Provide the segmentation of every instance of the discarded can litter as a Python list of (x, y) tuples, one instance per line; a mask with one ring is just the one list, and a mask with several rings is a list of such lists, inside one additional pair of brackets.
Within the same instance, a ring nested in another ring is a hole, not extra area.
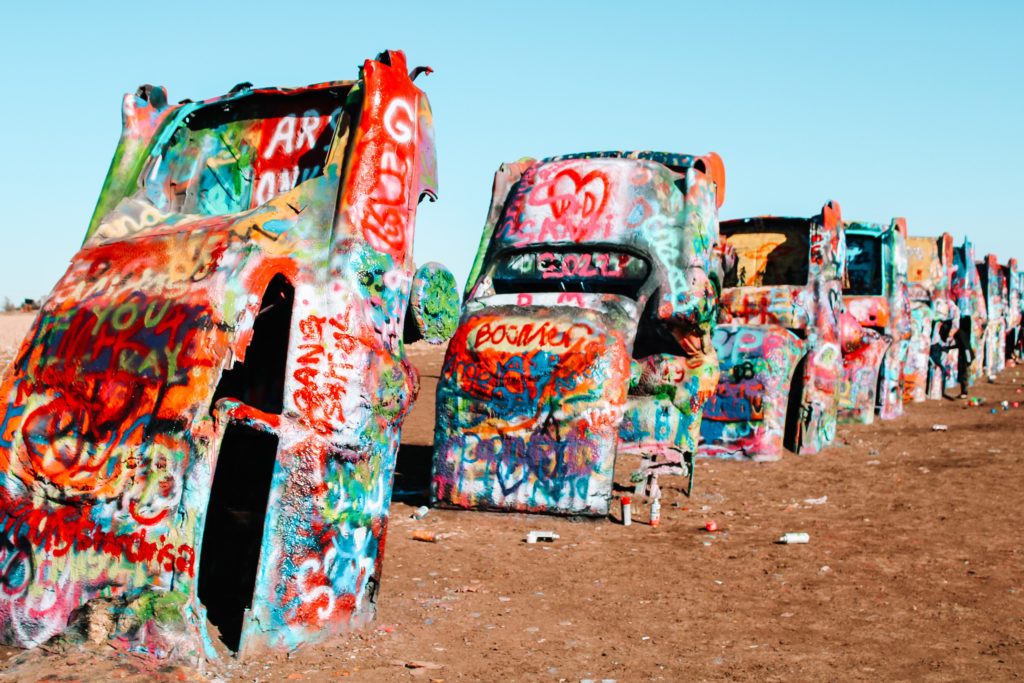
[(652, 527), (656, 527), (660, 526), (660, 520), (661, 516), (660, 511), (660, 499), (655, 498), (652, 502), (650, 508), (650, 524)]
[(941, 424), (934, 424), (930, 427), (932, 431), (940, 431), (944, 432), (948, 430), (947, 425)]
[(412, 517), (416, 519), (421, 519), (426, 516), (429, 512), (429, 508), (426, 506), (421, 506), (413, 512)]
[(715, 532), (718, 528), (717, 523), (713, 520), (708, 520), (705, 525), (705, 529), (710, 532)]
[(623, 496), (620, 500), (622, 509), (622, 523), (627, 526), (631, 524), (631, 498), (627, 496)]
[(420, 529), (416, 529), (413, 533), (413, 539), (425, 542), (436, 542), (436, 536), (435, 532), (427, 530)]
[(535, 530), (529, 532), (526, 539), (526, 543), (533, 544), (537, 543), (539, 541), (553, 542), (554, 540), (560, 538), (558, 534), (552, 531), (539, 531)]
[(780, 537), (777, 543), (784, 544), (804, 544), (809, 543), (809, 533), (802, 533), (790, 532)]

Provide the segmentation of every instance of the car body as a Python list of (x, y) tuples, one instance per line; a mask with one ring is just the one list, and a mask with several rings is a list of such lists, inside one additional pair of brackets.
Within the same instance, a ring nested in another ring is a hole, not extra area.
[(961, 312), (961, 317), (970, 319), (971, 323), (970, 338), (974, 356), (968, 368), (969, 374), (969, 384), (976, 382), (984, 373), (984, 359), (988, 322), (988, 316), (985, 293), (976, 264), (973, 244), (965, 237), (963, 244), (954, 248), (954, 257), (955, 271), (952, 286), (952, 293)]
[[(329, 82), (293, 89), (237, 87), (224, 97), (169, 104), (164, 89), (147, 86), (124, 98), (122, 134), (84, 243), (44, 304), (0, 392), (0, 515), (7, 566), (21, 572), (0, 598), (0, 632), (6, 642), (31, 647), (62, 631), (73, 611), (94, 600), (116, 599), (115, 612), (141, 618), (128, 633), (119, 627), (111, 642), (159, 656), (217, 657), (205, 625), (208, 616), (231, 648), (247, 653), (269, 648), (288, 650), (364, 623), (374, 615), (400, 425), (417, 391), (418, 377), (404, 354), (403, 332), (412, 291), (424, 310), (411, 314), (436, 343), (453, 330), (459, 295), (447, 270), (431, 265), (414, 274), (412, 243), (417, 202), (435, 194), (432, 118), (426, 96), (411, 82), (403, 53), (388, 51), (364, 63), (358, 80)], [(423, 300), (447, 290), (449, 303)]]
[(717, 363), (709, 340), (715, 319), (715, 291), (710, 254), (718, 234), (717, 208), (724, 196), (724, 168), (716, 155), (701, 157), (653, 152), (596, 152), (503, 164), (496, 173), (490, 209), (475, 262), (468, 281), (462, 317), (447, 352), (438, 386), (432, 497), (440, 506), (593, 515), (607, 515), (616, 454), (627, 450), (694, 453), (702, 406), (717, 379)]
[(1009, 289), (1006, 277), (996, 255), (990, 254), (976, 264), (981, 286), (984, 293), (987, 315), (987, 325), (983, 350), (979, 350), (978, 354), (983, 357), (984, 366), (983, 373), (991, 377), (1005, 369), (1005, 354), (1009, 315), (1008, 306)]
[(863, 327), (864, 333), (857, 342), (851, 341), (844, 350), (844, 373), (843, 394), (840, 401), (840, 418), (851, 421), (872, 422), (875, 405), (881, 419), (892, 419), (902, 414), (903, 367), (909, 348), (911, 329), (909, 297), (907, 291), (906, 224), (903, 218), (894, 218), (889, 225), (854, 222), (845, 222), (848, 284), (844, 288), (845, 310)]
[[(921, 401), (941, 398), (945, 389), (956, 385), (957, 350), (951, 349), (942, 352), (943, 365), (946, 370), (947, 384), (943, 386), (941, 371), (933, 367), (929, 359), (935, 325), (944, 325), (950, 330), (959, 325), (959, 320), (952, 320), (958, 309), (952, 306), (951, 283), (954, 269), (953, 260), (953, 238), (948, 232), (938, 238), (913, 236), (907, 238), (908, 288), (911, 310), (911, 336), (907, 358), (904, 368), (904, 401)], [(951, 335), (945, 342), (952, 344)]]
[(1007, 327), (1006, 356), (1007, 360), (1017, 357), (1017, 350), (1020, 345), (1021, 324), (1022, 320), (1021, 300), (1021, 283), (1016, 260), (1011, 258), (1002, 269), (1007, 288)]
[(781, 458), (784, 443), (797, 453), (815, 453), (834, 440), (838, 405), (838, 389), (843, 373), (839, 336), (843, 275), (845, 268), (845, 244), (839, 204), (828, 202), (819, 214), (811, 218), (759, 217), (720, 222), (720, 242), (736, 257), (723, 282), (718, 323), (713, 338), (721, 376), (716, 391), (706, 404), (701, 427), (702, 445), (699, 454), (716, 457), (773, 460)]

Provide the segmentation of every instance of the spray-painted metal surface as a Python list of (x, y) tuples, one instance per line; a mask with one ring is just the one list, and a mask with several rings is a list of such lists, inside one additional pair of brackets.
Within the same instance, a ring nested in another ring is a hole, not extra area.
[(1006, 356), (1007, 360), (1015, 358), (1019, 356), (1022, 315), (1021, 280), (1018, 272), (1016, 259), (1011, 258), (1002, 269), (1007, 288), (1007, 325)]
[(718, 327), (713, 335), (721, 374), (716, 392), (706, 405), (701, 428), (701, 455), (772, 460), (780, 458), (784, 443), (798, 453), (813, 453), (832, 442), (835, 434), (839, 385), (843, 375), (838, 316), (842, 308), (842, 284), (845, 267), (845, 243), (839, 205), (830, 202), (813, 218), (760, 217), (721, 222), (720, 239), (725, 249), (735, 255), (723, 280)]
[(911, 336), (904, 372), (904, 401), (923, 401), (927, 398), (940, 399), (946, 388), (956, 386), (957, 352), (955, 348), (941, 352), (942, 366), (946, 371), (946, 386), (942, 383), (943, 372), (929, 360), (937, 326), (948, 331), (945, 343), (952, 344), (952, 333), (959, 324), (959, 310), (951, 303), (951, 283), (954, 269), (952, 236), (945, 232), (940, 238), (924, 237), (911, 237), (907, 238), (908, 287), (911, 309)]
[(693, 455), (703, 403), (714, 389), (718, 368), (711, 341), (716, 305), (710, 255), (718, 233), (717, 207), (724, 196), (724, 168), (716, 155), (702, 157), (646, 152), (605, 152), (504, 164), (495, 176), (491, 207), (467, 287), (464, 314), (448, 349), (438, 386), (433, 479), (433, 500), (450, 506), (605, 515), (608, 509), (616, 452), (631, 449)]
[(1005, 356), (1006, 340), (1009, 318), (1008, 302), (1009, 294), (1008, 282), (995, 254), (989, 254), (976, 264), (988, 314), (983, 349), (978, 349), (977, 353), (983, 357), (983, 372), (991, 377), (1005, 369)]
[[(879, 416), (884, 419), (892, 419), (902, 414), (903, 388), (903, 366), (907, 356), (911, 331), (910, 305), (907, 286), (906, 227), (904, 219), (895, 217), (889, 225), (851, 222), (845, 223), (847, 247), (847, 285), (843, 288), (846, 311), (864, 328), (859, 335), (853, 334), (844, 355), (844, 383), (840, 406), (841, 418), (852, 421), (871, 422), (873, 406), (877, 406)], [(887, 336), (889, 343), (881, 357), (881, 367), (874, 365)]]
[(961, 316), (970, 318), (972, 327), (970, 338), (974, 356), (969, 366), (970, 384), (976, 382), (984, 373), (984, 353), (988, 316), (985, 294), (976, 265), (973, 245), (966, 237), (962, 245), (954, 248), (955, 273), (952, 285), (952, 294), (961, 312)]
[(294, 89), (237, 88), (223, 98), (170, 105), (162, 88), (145, 87), (124, 99), (122, 135), (84, 244), (45, 303), (0, 392), (0, 516), (4, 590), (0, 596), (0, 631), (5, 642), (31, 647), (62, 631), (73, 609), (96, 597), (121, 597), (143, 624), (124, 637), (128, 645), (157, 655), (214, 656), (205, 625), (207, 613), (232, 647), (289, 649), (364, 622), (374, 614), (400, 424), (417, 391), (418, 377), (404, 355), (403, 330), (411, 287), (429, 338), (442, 338), (458, 299), (449, 276), (431, 265), (414, 276), (411, 250), (417, 201), (435, 190), (431, 113), (425, 95), (411, 82), (402, 52), (388, 52), (364, 63), (358, 81), (338, 81)]

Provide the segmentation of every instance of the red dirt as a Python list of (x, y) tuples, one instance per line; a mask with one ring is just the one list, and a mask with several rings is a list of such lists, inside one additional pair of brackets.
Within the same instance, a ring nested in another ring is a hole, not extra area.
[[(617, 505), (611, 519), (576, 521), (554, 517), (433, 510), (421, 521), (409, 517), (422, 496), (406, 495), (392, 506), (377, 625), (366, 631), (292, 654), (209, 666), (205, 675), (182, 667), (148, 668), (144, 660), (111, 651), (52, 654), (36, 649), (8, 661), (5, 680), (333, 680), (462, 680), (697, 679), (1000, 680), (1019, 678), (1024, 670), (1024, 540), (1020, 522), (1021, 493), (1024, 489), (1024, 408), (1002, 410), (998, 402), (1019, 400), (1023, 372), (1010, 368), (993, 383), (978, 384), (973, 393), (986, 399), (983, 407), (963, 408), (965, 400), (912, 404), (901, 420), (840, 427), (837, 444), (819, 455), (786, 457), (775, 464), (699, 461), (692, 499), (682, 496), (679, 482), (663, 477), (662, 526), (648, 527), (646, 506), (638, 505), (632, 527), (619, 525)], [(423, 372), (423, 396), (407, 423), (395, 487), (398, 492), (423, 486), (429, 466), (434, 378), (440, 366), (440, 351), (415, 345), (411, 355)], [(560, 536), (554, 543), (524, 544), (528, 530), (552, 530)], [(810, 533), (807, 545), (777, 545), (774, 540), (789, 531)], [(617, 481), (624, 490), (635, 461), (619, 462)], [(436, 532), (436, 544), (412, 540), (417, 528)], [(932, 431), (932, 423), (948, 424), (948, 432)], [(707, 520), (717, 521), (717, 532), (705, 531)]]

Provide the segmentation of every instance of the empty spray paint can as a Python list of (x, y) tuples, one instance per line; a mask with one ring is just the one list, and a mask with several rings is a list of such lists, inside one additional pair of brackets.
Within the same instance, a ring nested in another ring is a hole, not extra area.
[(778, 542), (784, 544), (804, 544), (809, 543), (809, 533), (802, 533), (790, 532), (780, 537)]
[(416, 529), (413, 533), (413, 539), (426, 542), (436, 542), (436, 534), (432, 531), (420, 529)]
[(660, 526), (660, 499), (656, 498), (652, 502), (650, 508), (650, 524), (652, 527), (656, 527)]
[(627, 496), (624, 496), (620, 499), (622, 511), (622, 521), (623, 525), (631, 525), (631, 498)]

